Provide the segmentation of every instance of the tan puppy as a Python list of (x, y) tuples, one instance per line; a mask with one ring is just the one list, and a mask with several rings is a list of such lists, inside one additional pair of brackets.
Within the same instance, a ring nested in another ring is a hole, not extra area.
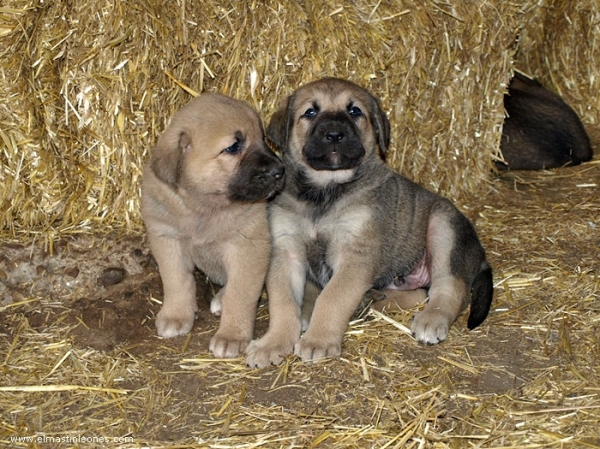
[[(268, 137), (282, 149), (286, 175), (286, 188), (270, 205), (270, 223), (273, 242), (272, 259), (267, 280), (269, 298), (270, 326), (265, 336), (250, 343), (247, 349), (247, 364), (259, 367), (278, 362), (293, 351), (305, 361), (340, 355), (342, 339), (352, 315), (369, 289), (380, 290), (375, 296), (385, 298), (380, 305), (407, 307), (430, 298), (425, 309), (414, 317), (411, 328), (416, 338), (423, 342), (433, 344), (445, 339), (451, 325), (467, 305), (472, 303), (468, 326), (473, 329), (486, 318), (492, 299), (492, 272), (472, 224), (447, 200), (426, 190), (390, 169), (381, 158), (389, 143), (389, 124), (376, 99), (360, 87), (348, 81), (329, 78), (304, 85), (290, 96), (282, 109), (275, 113), (267, 130)], [(315, 284), (319, 289), (312, 313), (302, 309), (303, 302), (315, 296)], [(302, 338), (303, 319), (307, 328)]]
[(270, 242), (267, 220), (267, 200), (282, 189), (284, 169), (279, 159), (264, 145), (262, 124), (257, 114), (248, 104), (222, 95), (206, 93), (193, 100), (177, 112), (152, 153), (143, 175), (142, 210), (151, 250), (158, 263), (164, 291), (163, 305), (156, 319), (158, 334), (164, 337), (173, 337), (191, 332), (197, 309), (196, 288), (193, 272), (196, 266), (212, 280), (224, 286), (211, 302), (211, 311), (222, 316), (219, 329), (210, 342), (210, 349), (216, 357), (236, 357), (243, 351), (253, 335), (256, 307), (261, 294), (269, 260)]

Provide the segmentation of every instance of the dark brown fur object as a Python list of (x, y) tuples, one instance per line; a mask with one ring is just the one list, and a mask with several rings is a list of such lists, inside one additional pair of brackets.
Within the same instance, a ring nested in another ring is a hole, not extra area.
[(211, 340), (209, 349), (218, 357), (234, 357), (240, 354), (252, 338), (257, 304), (262, 291), (269, 260), (270, 242), (267, 219), (267, 199), (282, 189), (284, 170), (282, 163), (265, 145), (262, 125), (258, 114), (246, 103), (222, 95), (205, 93), (190, 102), (176, 113), (154, 149), (144, 171), (142, 189), (142, 214), (146, 227), (151, 250), (158, 264), (164, 291), (163, 305), (156, 318), (157, 333), (163, 337), (173, 337), (191, 332), (197, 310), (195, 281), (193, 273), (196, 266), (215, 282), (223, 286), (211, 303), (213, 313), (221, 315), (220, 327)]
[[(273, 243), (271, 263), (267, 279), (270, 319), (269, 329), (263, 338), (251, 342), (247, 349), (247, 365), (259, 367), (278, 362), (293, 351), (305, 361), (340, 355), (343, 335), (353, 314), (369, 289), (381, 290), (382, 306), (410, 306), (429, 297), (427, 307), (413, 318), (411, 328), (418, 341), (434, 344), (445, 339), (452, 324), (463, 310), (471, 303), (468, 326), (473, 329), (486, 319), (492, 300), (492, 272), (472, 224), (451, 202), (423, 188), (392, 170), (380, 157), (389, 143), (389, 124), (376, 99), (364, 89), (349, 81), (327, 78), (304, 85), (290, 96), (283, 108), (273, 115), (267, 131), (269, 138), (281, 149), (286, 172), (286, 188), (269, 206), (269, 221)], [(306, 310), (304, 302), (311, 303), (312, 310)]]
[(589, 138), (581, 121), (575, 112), (560, 98), (543, 87), (538, 82), (516, 72), (510, 83), (508, 91), (504, 98), (504, 106), (508, 115), (505, 119), (501, 142), (501, 150), (505, 163), (495, 162), (498, 169), (527, 170), (545, 169), (578, 164), (590, 160), (593, 155)]

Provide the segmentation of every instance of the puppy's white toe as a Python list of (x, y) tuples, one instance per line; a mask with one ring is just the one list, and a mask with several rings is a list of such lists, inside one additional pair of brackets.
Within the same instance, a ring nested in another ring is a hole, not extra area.
[(224, 288), (222, 288), (213, 298), (211, 301), (210, 306), (211, 314), (212, 312), (215, 316), (220, 317), (222, 312), (222, 298), (224, 290)]
[(212, 313), (216, 316), (221, 316), (222, 308), (221, 299), (217, 296), (215, 296), (211, 301), (210, 305), (210, 309)]
[(308, 329), (310, 322), (310, 317), (305, 317), (307, 316), (302, 315), (301, 322), (301, 328), (302, 332), (304, 332)]

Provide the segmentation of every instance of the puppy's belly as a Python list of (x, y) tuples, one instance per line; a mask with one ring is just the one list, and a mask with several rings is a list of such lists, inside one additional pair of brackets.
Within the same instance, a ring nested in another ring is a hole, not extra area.
[(429, 286), (430, 282), (430, 274), (427, 265), (426, 257), (423, 257), (419, 264), (412, 272), (405, 276), (394, 279), (386, 288), (389, 289), (406, 291), (411, 290), (415, 290), (420, 288)]

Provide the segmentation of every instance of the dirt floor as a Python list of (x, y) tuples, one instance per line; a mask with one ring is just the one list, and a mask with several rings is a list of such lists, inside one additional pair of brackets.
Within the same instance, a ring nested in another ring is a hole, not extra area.
[[(0, 250), (0, 444), (9, 447), (311, 447), (401, 448), (600, 447), (600, 337), (600, 165), (597, 160), (584, 166), (546, 172), (508, 174), (494, 181), (491, 192), (460, 206), (476, 225), (494, 269), (496, 290), (491, 315), (480, 328), (468, 332), (463, 315), (451, 330), (448, 340), (436, 346), (423, 346), (393, 325), (399, 323), (408, 326), (413, 311), (392, 313), (392, 322), (372, 313), (350, 324), (339, 359), (306, 364), (290, 356), (283, 365), (257, 370), (246, 368), (243, 359), (215, 360), (208, 352), (208, 343), (219, 322), (209, 312), (209, 300), (217, 289), (197, 273), (200, 310), (191, 336), (165, 340), (156, 336), (154, 321), (162, 297), (160, 277), (143, 236), (78, 237), (57, 243), (51, 255), (38, 246), (3, 245)], [(256, 335), (263, 335), (269, 322), (265, 299), (258, 312)]]

